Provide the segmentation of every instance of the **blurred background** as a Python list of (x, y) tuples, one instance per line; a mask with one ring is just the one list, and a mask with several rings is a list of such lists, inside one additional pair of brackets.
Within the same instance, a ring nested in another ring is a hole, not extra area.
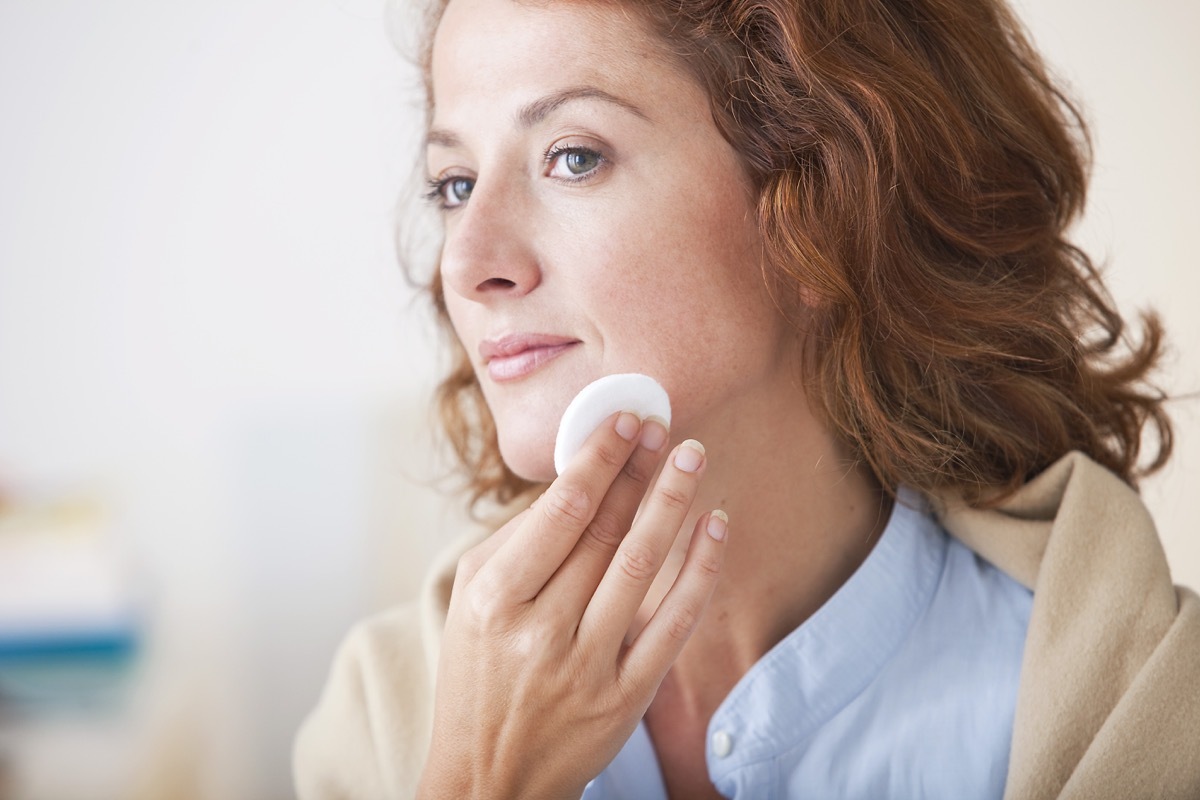
[[(441, 364), (430, 316), (397, 267), (392, 243), (396, 204), (416, 162), (421, 120), (416, 74), (389, 42), (382, 0), (211, 0), (207, 2), (4, 0), (0, 4), (0, 800), (290, 798), (289, 752), (292, 734), (318, 693), (338, 640), (355, 619), (414, 595), (431, 553), (466, 524), (459, 503), (433, 488), (446, 463), (435, 451), (427, 403)], [(1027, 0), (1018, 7), (1044, 52), (1086, 108), (1098, 146), (1092, 202), (1078, 238), (1107, 268), (1113, 291), (1126, 312), (1153, 305), (1164, 314), (1174, 349), (1165, 383), (1176, 393), (1200, 390), (1200, 263), (1194, 246), (1200, 161), (1194, 141), (1200, 122), (1200, 5), (1188, 0), (1148, 0), (1135, 8), (1112, 0)], [(1200, 587), (1200, 400), (1175, 404), (1180, 439), (1173, 465), (1145, 486), (1178, 582)]]

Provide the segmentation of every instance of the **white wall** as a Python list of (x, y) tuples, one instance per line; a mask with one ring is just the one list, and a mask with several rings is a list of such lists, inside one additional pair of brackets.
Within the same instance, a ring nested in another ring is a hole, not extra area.
[[(146, 730), (187, 732), (155, 737), (156, 752), (171, 749), (172, 770), (203, 774), (198, 797), (288, 797), (286, 762), (290, 734), (318, 689), (337, 638), (354, 618), (409, 594), (440, 537), (461, 524), (426, 484), (434, 473), (424, 407), (437, 370), (436, 338), (393, 262), (391, 232), (393, 200), (408, 172), (419, 125), (410, 72), (387, 45), (380, 0), (212, 0), (208, 2), (6, 0), (0, 10), (0, 479), (14, 493), (95, 485), (109, 500), (155, 601), (145, 679)], [(1038, 40), (1088, 108), (1098, 146), (1092, 209), (1080, 236), (1095, 254), (1109, 257), (1112, 285), (1124, 309), (1153, 304), (1164, 313), (1176, 350), (1169, 382), (1175, 391), (1200, 391), (1200, 322), (1186, 306), (1200, 301), (1200, 273), (1192, 245), (1200, 171), (1194, 132), (1200, 129), (1200, 6), (1193, 2), (1029, 1), (1021, 7)], [(1179, 580), (1200, 587), (1200, 400), (1176, 405), (1181, 442), (1172, 468), (1146, 486)]]
[(1163, 314), (1173, 350), (1164, 383), (1173, 394), (1192, 396), (1171, 404), (1178, 435), (1175, 458), (1162, 473), (1146, 482), (1142, 489), (1157, 521), (1177, 582), (1200, 588), (1200, 410), (1200, 266), (1200, 256), (1193, 240), (1200, 211), (1200, 150), (1195, 146), (1200, 125), (1200, 50), (1194, 45), (1200, 35), (1200, 5), (1190, 0), (1150, 0), (1133, 6), (1113, 0), (1022, 0), (1016, 5), (1050, 64), (1084, 104), (1096, 146), (1094, 176), (1087, 215), (1079, 231), (1079, 241), (1107, 270), (1110, 288), (1125, 313), (1152, 306)]
[[(364, 612), (405, 595), (440, 532), (429, 529), (388, 571), (372, 570), (406, 521), (433, 528), (441, 509), (435, 495), (412, 483), (431, 474), (422, 422), (435, 365), (433, 337), (394, 261), (391, 241), (395, 195), (415, 156), (413, 78), (387, 41), (381, 3), (322, 0), (216, 0), (200, 3), (7, 1), (0, 8), (0, 481), (13, 495), (83, 488), (105, 496), (141, 566), (153, 613), (146, 664), (150, 712), (137, 720), (142, 740), (194, 721), (200, 733), (183, 734), (178, 750), (195, 752), (207, 797), (288, 797), (287, 748), (301, 714), (313, 703), (338, 637)], [(89, 754), (66, 750), (57, 759), (87, 773)], [(48, 746), (92, 741), (41, 731)], [(30, 778), (43, 796), (58, 796), (49, 776)]]

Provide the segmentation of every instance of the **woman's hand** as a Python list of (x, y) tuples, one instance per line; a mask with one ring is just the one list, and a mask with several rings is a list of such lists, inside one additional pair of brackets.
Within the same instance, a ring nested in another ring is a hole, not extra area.
[[(655, 614), (632, 642), (624, 642), (631, 623), (690, 510), (706, 463), (701, 447), (687, 441), (674, 450), (647, 499), (644, 511), (632, 524), (667, 440), (667, 432), (656, 420), (642, 424), (635, 415), (624, 413), (606, 419), (563, 473), (536, 503), (459, 560), (439, 661), (433, 738), (419, 794), (423, 798), (578, 798), (587, 783), (611, 761), (636, 726), (702, 614), (714, 588), (724, 552), (724, 517), (705, 513), (697, 521), (684, 566)], [(707, 534), (710, 518), (715, 536)]]

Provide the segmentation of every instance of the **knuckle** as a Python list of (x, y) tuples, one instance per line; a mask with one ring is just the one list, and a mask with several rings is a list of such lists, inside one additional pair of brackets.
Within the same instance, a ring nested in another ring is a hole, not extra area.
[(457, 563), (456, 574), (462, 576), (471, 576), (477, 573), (484, 563), (484, 558), (482, 554), (478, 552), (476, 548), (472, 548), (461, 555)]
[(710, 556), (701, 556), (696, 559), (695, 564), (695, 569), (700, 575), (700, 576), (708, 581), (714, 580), (720, 574), (721, 568), (721, 560)]
[(687, 609), (676, 609), (671, 611), (666, 621), (665, 631), (669, 637), (680, 642), (686, 642), (690, 637), (696, 625), (697, 617), (695, 613)]
[(628, 457), (628, 453), (620, 450), (611, 443), (606, 442), (595, 449), (596, 456), (603, 465), (613, 470), (620, 468), (626, 461)]
[(464, 592), (466, 604), (472, 618), (483, 628), (493, 627), (506, 617), (506, 607), (497, 591), (486, 581), (473, 582)]
[(586, 492), (574, 487), (562, 487), (544, 496), (541, 506), (542, 511), (550, 521), (556, 524), (566, 526), (586, 524), (590, 517), (591, 502)]
[(680, 511), (685, 511), (690, 508), (692, 501), (690, 494), (674, 487), (666, 486), (659, 488), (655, 493), (660, 504), (671, 510)]
[(653, 474), (653, 469), (654, 465), (646, 460), (639, 458), (636, 455), (628, 460), (622, 469), (622, 474), (628, 479), (636, 484), (641, 485), (647, 484), (650, 480)]
[(512, 633), (509, 637), (509, 647), (515, 655), (527, 661), (543, 660), (548, 654), (556, 651), (563, 637), (560, 632), (546, 625), (532, 624)]
[(628, 541), (618, 550), (617, 565), (628, 578), (638, 582), (644, 582), (652, 579), (657, 572), (658, 566), (657, 560), (649, 547), (642, 543), (634, 541)]
[(645, 696), (648, 692), (646, 687), (640, 681), (623, 671), (619, 671), (614, 681), (615, 691), (610, 702), (610, 715), (616, 718), (622, 718), (645, 706)]
[(585, 540), (603, 552), (610, 553), (618, 547), (623, 539), (625, 532), (616, 513), (610, 510), (601, 509), (594, 517), (585, 534)]

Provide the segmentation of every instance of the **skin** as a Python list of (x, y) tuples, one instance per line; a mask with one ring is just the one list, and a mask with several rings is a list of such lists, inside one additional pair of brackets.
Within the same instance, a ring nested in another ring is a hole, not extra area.
[[(801, 340), (764, 289), (762, 247), (751, 191), (736, 154), (714, 126), (705, 93), (634, 16), (616, 5), (451, 0), (435, 37), (432, 67), (434, 112), (426, 163), (444, 216), (443, 278), (449, 315), (474, 364), (498, 429), (502, 456), (515, 472), (532, 480), (551, 481), (554, 434), (563, 411), (578, 389), (604, 374), (634, 370), (657, 377), (673, 399), (673, 431), (629, 416), (608, 419), (539, 501), (463, 558), (456, 578), (440, 661), (432, 746), (422, 781), (422, 797), (574, 797), (608, 763), (644, 716), (672, 797), (715, 797), (704, 763), (706, 725), (722, 699), (757, 660), (826, 601), (865, 558), (887, 519), (888, 505), (866, 470), (852, 462), (811, 411), (797, 375)], [(518, 380), (494, 381), (478, 344), (512, 333), (551, 334), (573, 342), (554, 358)], [(726, 532), (708, 511), (721, 508), (732, 520)], [(684, 438), (703, 441), (704, 456), (683, 443)], [(694, 456), (694, 471), (675, 465)]]

